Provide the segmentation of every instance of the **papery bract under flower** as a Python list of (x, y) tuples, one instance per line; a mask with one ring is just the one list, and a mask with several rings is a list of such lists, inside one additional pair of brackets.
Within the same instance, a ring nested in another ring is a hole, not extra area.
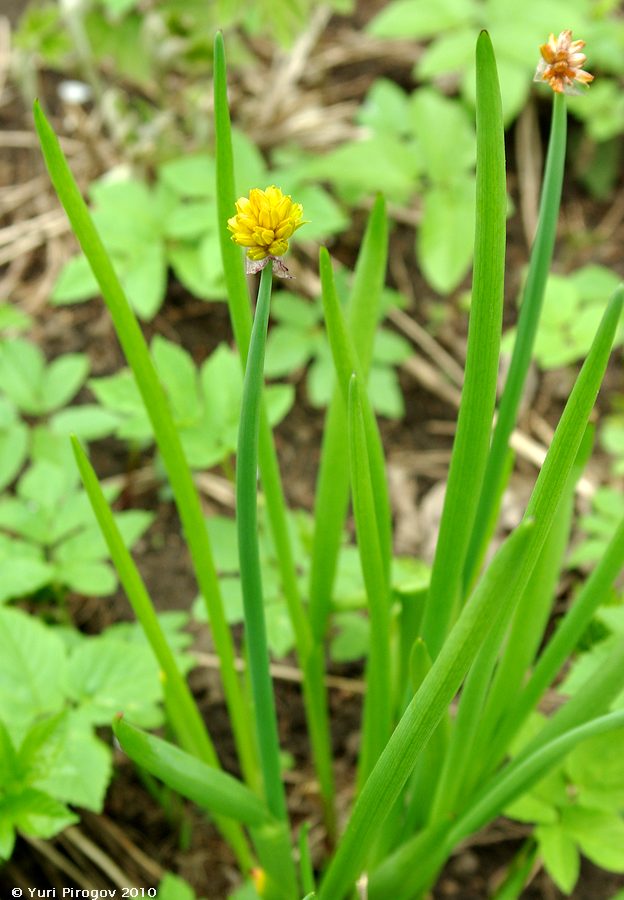
[(586, 55), (580, 52), (585, 45), (583, 40), (572, 41), (572, 31), (568, 29), (561, 32), (557, 38), (551, 32), (548, 42), (540, 46), (541, 57), (535, 73), (534, 81), (549, 83), (552, 89), (557, 93), (574, 94), (580, 93), (574, 82), (587, 86), (595, 77), (581, 68), (586, 60)]

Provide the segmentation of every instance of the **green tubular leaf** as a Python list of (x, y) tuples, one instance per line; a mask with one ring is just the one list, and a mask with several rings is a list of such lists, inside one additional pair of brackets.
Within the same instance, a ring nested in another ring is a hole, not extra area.
[(476, 229), (472, 297), (464, 385), (429, 593), (423, 624), (423, 636), (433, 659), (438, 654), (458, 603), (465, 557), (476, 511), (488, 454), (495, 401), (502, 316), (506, 221), (506, 191), (503, 120), (496, 65), (490, 38), (486, 32), (481, 32), (477, 44), (477, 184)]
[(257, 454), (264, 353), (269, 316), (272, 278), (272, 263), (262, 271), (255, 316), (244, 381), (236, 467), (236, 515), (247, 648), (250, 676), (255, 708), (255, 721), (265, 789), (268, 805), (276, 819), (285, 820), (287, 815), (279, 761), (279, 745), (273, 688), (270, 673), (258, 538), (257, 507)]
[(113, 729), (116, 737), (125, 753), (138, 765), (179, 793), (210, 813), (228, 817), (248, 826), (260, 826), (270, 822), (270, 815), (264, 803), (241, 782), (233, 777), (206, 764), (177, 747), (137, 728), (120, 716), (113, 721)]
[(470, 586), (481, 558), (488, 525), (504, 471), (509, 438), (514, 427), (525, 381), (530, 363), (542, 306), (545, 286), (552, 258), (561, 196), (566, 150), (566, 108), (564, 94), (556, 94), (554, 98), (551, 128), (537, 230), (531, 253), (528, 275), (523, 294), (516, 339), (508, 373), (499, 407), (497, 420), (488, 457), (481, 495), (466, 560), (464, 579), (465, 589)]
[(372, 844), (382, 828), (386, 816), (396, 801), (419, 756), (458, 690), (479, 647), (501, 611), (501, 596), (511, 603), (516, 600), (519, 590), (519, 572), (523, 566), (534, 528), (530, 522), (524, 522), (503, 545), (475, 589), (418, 692), (403, 715), (361, 792), (337, 852), (327, 871), (319, 893), (320, 900), (342, 900), (361, 870)]
[[(335, 833), (334, 790), (326, 691), (322, 659), (313, 649), (312, 632), (303, 608), (287, 520), (286, 506), (272, 434), (263, 405), (261, 409), (258, 458), (269, 518), (277, 553), (279, 567), (290, 618), (295, 634), (297, 654), (304, 677), (303, 687), (304, 701), (315, 763), (321, 789), (326, 825), (330, 834)], [(246, 282), (242, 269), (240, 249), (233, 244), (226, 228), (227, 220), (234, 211), (236, 198), (231, 129), (227, 95), (227, 74), (223, 35), (217, 32), (214, 47), (214, 94), (215, 118), (216, 186), (219, 235), (231, 319), (243, 369), (246, 363), (252, 329), (252, 319)]]
[[(336, 387), (326, 416), (315, 502), (315, 524), (309, 585), (310, 617), (315, 641), (321, 642), (326, 630), (341, 539), (348, 503), (349, 481), (348, 453), (344, 438), (346, 427), (345, 405), (340, 396), (340, 388)], [(375, 333), (379, 317), (379, 303), (384, 282), (387, 259), (388, 227), (384, 201), (378, 196), (371, 212), (356, 266), (353, 286), (348, 306), (348, 328), (358, 355), (364, 377), (368, 375)]]
[[(348, 406), (348, 400), (351, 377), (354, 372), (360, 384), (365, 384), (360, 364), (348, 334), (335, 287), (331, 262), (329, 254), (325, 248), (320, 249), (320, 271), (322, 286), (322, 297), (327, 331), (339, 385), (345, 406)], [(382, 443), (372, 408), (364, 392), (361, 398), (367, 452), (369, 463), (380, 549), (387, 583), (390, 581), (390, 565), (392, 549), (391, 519)]]
[(371, 628), (371, 640), (366, 676), (367, 687), (364, 704), (363, 730), (357, 780), (360, 785), (366, 780), (389, 738), (391, 729), (391, 710), (389, 588), (381, 552), (376, 521), (372, 482), (366, 445), (361, 394), (355, 373), (350, 380), (348, 415), (348, 435), (354, 515), (359, 553), (368, 599)]
[(219, 237), (230, 313), (236, 341), (244, 368), (246, 362), (252, 327), (252, 322), (249, 304), (249, 294), (243, 269), (240, 248), (231, 241), (226, 221), (234, 214), (236, 194), (230, 118), (227, 94), (227, 71), (223, 36), (219, 31), (214, 40), (214, 104), (215, 126), (216, 190)]
[(76, 235), (97, 279), (126, 358), (133, 371), (154, 431), (155, 437), (171, 483), (201, 592), (206, 601), (215, 644), (221, 663), (221, 675), (244, 774), (253, 782), (255, 767), (253, 740), (234, 661), (233, 643), (225, 618), (210, 544), (199, 499), (168, 404), (137, 320), (132, 311), (57, 140), (39, 105), (35, 102), (34, 111), (35, 124), (50, 177)]

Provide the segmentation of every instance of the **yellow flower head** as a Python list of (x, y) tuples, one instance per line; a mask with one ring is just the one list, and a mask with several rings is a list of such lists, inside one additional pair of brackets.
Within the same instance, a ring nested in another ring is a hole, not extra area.
[(551, 32), (548, 42), (540, 46), (541, 59), (538, 64), (534, 81), (547, 81), (556, 93), (579, 94), (580, 92), (575, 85), (575, 81), (586, 86), (592, 81), (594, 76), (581, 69), (586, 60), (586, 55), (580, 52), (585, 45), (583, 40), (572, 41), (572, 30), (561, 31), (557, 39)]
[(279, 188), (273, 185), (263, 190), (255, 188), (250, 191), (249, 197), (240, 198), (236, 203), (237, 214), (228, 220), (228, 228), (232, 233), (232, 240), (241, 247), (247, 248), (246, 257), (257, 265), (248, 266), (248, 271), (259, 271), (270, 259), (274, 260), (284, 255), (288, 249), (289, 240), (295, 231), (304, 224), (302, 205), (293, 202), (291, 196), (283, 194)]

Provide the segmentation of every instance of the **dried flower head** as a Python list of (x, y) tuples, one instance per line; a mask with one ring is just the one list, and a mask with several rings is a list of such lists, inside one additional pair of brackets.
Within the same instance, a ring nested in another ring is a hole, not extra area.
[(585, 45), (583, 40), (572, 41), (572, 30), (561, 31), (557, 39), (551, 32), (548, 42), (540, 46), (541, 57), (536, 70), (534, 81), (547, 81), (556, 93), (577, 94), (582, 93), (575, 87), (575, 81), (586, 86), (592, 81), (594, 76), (581, 69), (586, 60), (586, 55), (580, 52)]
[(228, 220), (228, 228), (232, 233), (232, 240), (241, 247), (247, 248), (247, 274), (258, 272), (272, 259), (276, 273), (284, 277), (289, 277), (286, 268), (279, 258), (285, 254), (289, 245), (289, 240), (295, 231), (304, 224), (302, 204), (294, 203), (289, 195), (284, 195), (280, 189), (273, 185), (263, 190), (255, 188), (250, 191), (249, 197), (240, 198), (236, 203), (237, 214)]

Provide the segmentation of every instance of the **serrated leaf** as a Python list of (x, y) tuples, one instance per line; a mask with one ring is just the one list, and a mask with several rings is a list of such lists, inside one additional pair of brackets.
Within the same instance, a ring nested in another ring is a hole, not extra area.
[[(446, 97), (433, 88), (421, 88), (413, 93), (410, 99), (411, 118), (413, 131), (418, 140), (428, 178), (436, 184), (450, 186), (454, 185), (464, 172), (470, 172), (474, 167), (476, 156), (476, 136), (474, 127), (466, 111), (461, 104)], [(453, 207), (449, 197), (447, 201)]]
[(141, 253), (126, 267), (121, 280), (128, 299), (139, 317), (145, 321), (151, 321), (162, 304), (165, 295), (167, 279), (167, 266), (164, 249), (161, 243), (154, 242), (141, 248)]
[(441, 294), (447, 294), (458, 286), (467, 273), (473, 253), (475, 204), (474, 181), (467, 179), (457, 183), (453, 189), (434, 187), (425, 196), (422, 219), (417, 235), (417, 257), (424, 274), (430, 284)]
[(50, 427), (56, 433), (66, 436), (74, 434), (82, 441), (92, 441), (101, 439), (112, 434), (119, 423), (119, 417), (114, 413), (95, 404), (86, 404), (78, 406), (73, 406), (57, 413), (50, 419)]
[(163, 718), (158, 707), (162, 694), (157, 665), (150, 650), (146, 647), (110, 640), (100, 640), (93, 638), (80, 646), (71, 654), (68, 667), (68, 684), (70, 696), (79, 704), (81, 714), (94, 724), (108, 724), (117, 712), (123, 711), (135, 722), (145, 727), (155, 727)]
[(83, 807), (96, 812), (101, 812), (105, 794), (112, 772), (112, 753), (94, 734), (91, 726), (76, 714), (65, 714), (53, 720), (35, 725), (27, 735), (20, 749), (20, 759), (29, 785), (45, 792), (60, 801)]
[(100, 290), (97, 281), (85, 256), (81, 254), (70, 259), (63, 267), (54, 285), (50, 299), (52, 304), (56, 306), (80, 303), (99, 295)]
[(66, 827), (79, 821), (78, 817), (67, 809), (63, 804), (41, 791), (31, 788), (26, 788), (18, 794), (9, 795), (0, 800), (0, 832), (7, 832), (7, 825), (11, 824), (19, 831), (29, 836), (38, 838), (49, 839)]
[(395, 0), (384, 8), (369, 24), (368, 29), (371, 33), (380, 37), (393, 37), (421, 39), (434, 36), (441, 32), (468, 22), (478, 13), (473, 3), (468, 0), (443, 0), (435, 4), (425, 4), (418, 0)]
[(288, 413), (292, 407), (294, 402), (295, 396), (294, 386), (287, 384), (281, 384), (268, 386), (265, 391), (265, 400), (268, 420), (271, 426), (276, 426)]
[(305, 332), (300, 329), (286, 325), (281, 325), (271, 329), (267, 339), (265, 361), (265, 374), (270, 378), (277, 378), (285, 376), (306, 365), (313, 354), (316, 344), (315, 339), (309, 340)]
[(214, 160), (206, 154), (198, 154), (193, 156), (186, 156), (166, 163), (159, 168), (159, 177), (164, 183), (179, 196), (191, 198), (209, 198), (214, 195), (215, 187)]
[(556, 823), (551, 825), (539, 825), (535, 830), (534, 834), (539, 846), (539, 851), (546, 869), (555, 883), (565, 895), (569, 895), (577, 882), (580, 868), (580, 858), (575, 843), (560, 824)]
[(42, 412), (41, 396), (43, 385), (45, 366), (45, 360), (42, 353), (36, 345), (22, 338), (18, 338), (0, 343), (0, 387), (19, 409), (28, 414), (37, 415)]
[(30, 556), (21, 557), (17, 555), (0, 561), (0, 603), (10, 599), (17, 599), (30, 596), (53, 582), (55, 573), (54, 567), (49, 563), (41, 559), (37, 559)]
[(158, 887), (157, 900), (196, 900), (195, 893), (189, 884), (181, 878), (171, 873), (167, 872), (161, 881)]
[(198, 374), (196, 367), (189, 353), (179, 346), (157, 335), (152, 342), (151, 348), (158, 373), (170, 399), (174, 416), (178, 424), (182, 425), (189, 421), (195, 421), (201, 416), (202, 404), (199, 391)]
[(0, 414), (4, 420), (0, 425), (0, 491), (8, 486), (16, 477), (26, 458), (29, 440), (28, 428), (14, 416), (13, 421), (7, 421), (7, 416), (2, 414), (6, 411), (8, 404), (4, 399), (0, 397)]
[(114, 593), (117, 587), (117, 578), (115, 573), (108, 563), (95, 560), (77, 560), (57, 561), (54, 568), (56, 580), (74, 592), (88, 596), (109, 596)]
[(402, 418), (405, 412), (404, 402), (396, 371), (386, 366), (377, 366), (373, 364), (370, 371), (368, 382), (368, 392), (371, 403), (376, 413), (387, 418), (398, 420)]
[(42, 387), (42, 411), (47, 413), (67, 404), (75, 395), (83, 384), (87, 376), (89, 368), (89, 362), (87, 356), (83, 354), (67, 354), (52, 361), (47, 367)]
[(50, 629), (37, 620), (18, 610), (0, 608), (0, 641), (3, 651), (0, 655), (0, 708), (10, 728), (27, 726), (40, 715), (55, 713), (63, 706), (66, 682), (66, 652), (62, 641)]
[(562, 826), (577, 843), (582, 853), (597, 865), (609, 871), (624, 872), (624, 822), (618, 813), (595, 810), (577, 805), (562, 810)]
[(215, 207), (211, 200), (197, 200), (178, 203), (164, 224), (166, 236), (173, 239), (190, 241), (198, 239), (208, 230), (213, 230), (213, 225), (215, 214)]
[(341, 663), (348, 662), (367, 657), (370, 644), (370, 621), (358, 613), (352, 612), (346, 612), (334, 615), (333, 624), (339, 630), (332, 638), (330, 644), (330, 654), (332, 661)]
[(616, 730), (603, 735), (599, 735), (582, 742), (569, 755), (565, 764), (566, 772), (574, 785), (580, 802), (583, 806), (608, 811), (616, 811), (624, 809), (624, 730)]

